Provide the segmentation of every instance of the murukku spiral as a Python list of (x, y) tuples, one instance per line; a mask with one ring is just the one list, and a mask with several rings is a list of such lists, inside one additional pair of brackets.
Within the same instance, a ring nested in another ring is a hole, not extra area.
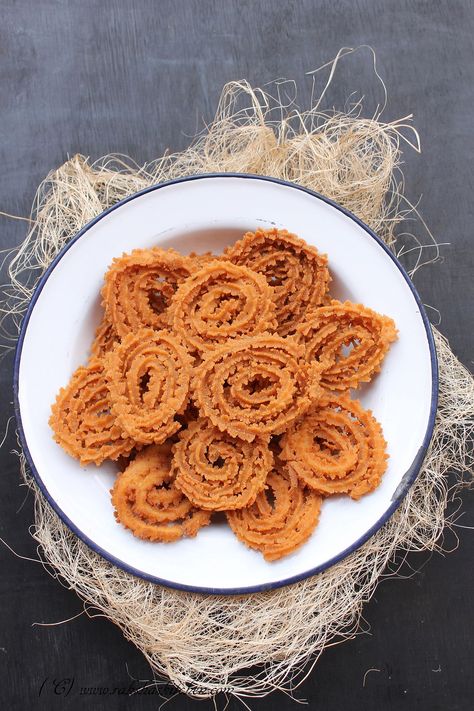
[(349, 390), (368, 380), (378, 371), (397, 330), (392, 320), (358, 304), (332, 300), (328, 293), (329, 275), (326, 256), (285, 230), (260, 230), (247, 234), (221, 256), (210, 253), (182, 255), (172, 249), (138, 249), (113, 261), (101, 290), (104, 315), (95, 335), (88, 364), (75, 372), (68, 386), (60, 390), (49, 419), (57, 443), (84, 464), (114, 460), (120, 473), (111, 494), (117, 520), (139, 537), (151, 541), (174, 541), (195, 533), (209, 523), (212, 510), (224, 512), (233, 531), (248, 547), (261, 551), (267, 561), (277, 560), (302, 546), (317, 526), (323, 496), (348, 493), (354, 500), (378, 487), (387, 464), (386, 444), (380, 426), (371, 413), (350, 398)]
[(249, 506), (254, 502), (258, 494), (264, 487), (266, 478), (273, 464), (273, 457), (266, 439), (257, 438), (251, 443), (239, 439), (222, 432), (206, 420), (200, 419), (190, 424), (187, 430), (180, 432), (178, 442), (174, 447), (173, 467), (176, 477), (176, 487), (181, 490), (192, 503), (201, 508), (218, 511), (233, 510)]
[(277, 463), (267, 477), (266, 488), (259, 493), (253, 505), (245, 509), (227, 512), (227, 519), (235, 535), (250, 548), (261, 551), (267, 561), (274, 561), (296, 550), (308, 540), (318, 523), (322, 499), (317, 493), (300, 485), (296, 475)]
[(101, 293), (107, 317), (120, 337), (144, 327), (162, 328), (167, 325), (166, 311), (173, 295), (182, 281), (190, 275), (193, 269), (192, 264), (186, 257), (171, 249), (151, 248), (153, 249), (137, 249), (114, 260), (105, 276), (105, 282)]
[(128, 455), (136, 444), (124, 434), (111, 411), (111, 403), (104, 375), (104, 369), (102, 360), (90, 361), (87, 367), (80, 366), (74, 373), (66, 387), (60, 390), (52, 407), (52, 412), (49, 423), (54, 432), (54, 438), (68, 454), (78, 459), (84, 465), (93, 463), (100, 466), (105, 460), (116, 460), (120, 457)]
[(249, 232), (225, 252), (232, 263), (245, 266), (263, 275), (272, 288), (278, 324), (277, 332), (283, 336), (293, 333), (297, 325), (304, 320), (307, 314), (324, 301), (330, 279), (327, 263), (327, 257), (301, 239), (285, 230), (276, 229), (257, 229), (255, 233)]
[(233, 436), (252, 441), (258, 436), (262, 437), (282, 433), (297, 417), (301, 416), (320, 395), (319, 381), (321, 368), (305, 361), (303, 346), (296, 343), (295, 339), (266, 334), (232, 341), (207, 355), (196, 371), (193, 381), (193, 397), (203, 416), (207, 417), (217, 427)]
[(174, 477), (171, 471), (171, 447), (167, 445), (153, 445), (143, 449), (121, 474), (117, 478), (111, 493), (116, 519), (136, 536), (145, 540), (167, 542), (175, 541), (185, 536), (192, 537), (196, 535), (199, 529), (210, 522), (210, 513), (198, 509), (176, 488)]
[(316, 309), (306, 323), (298, 325), (296, 336), (299, 340), (304, 343), (308, 360), (325, 363), (321, 382), (327, 389), (344, 390), (358, 387), (361, 383), (369, 381), (373, 375), (379, 371), (383, 360), (391, 344), (397, 337), (397, 330), (393, 320), (359, 304), (332, 300), (330, 304)]
[(172, 300), (170, 308), (170, 320), (174, 332), (178, 334), (191, 352), (199, 354), (212, 350), (219, 345), (237, 337), (262, 333), (268, 330), (274, 330), (276, 326), (275, 311), (271, 290), (263, 276), (244, 267), (237, 266), (232, 263), (215, 259), (209, 262), (185, 281), (178, 289)]
[(383, 436), (381, 427), (369, 410), (364, 410), (359, 402), (346, 395), (329, 395), (289, 429), (281, 439), (281, 450), (280, 458), (286, 462), (288, 467), (302, 482), (322, 495), (347, 493), (355, 500), (377, 487), (387, 465), (386, 443)]
[(112, 411), (123, 430), (137, 442), (143, 444), (162, 443), (182, 427), (175, 416), (184, 412), (187, 407), (192, 363), (191, 358), (176, 336), (165, 330), (141, 329), (135, 332), (127, 334), (106, 357), (106, 373), (112, 406)]

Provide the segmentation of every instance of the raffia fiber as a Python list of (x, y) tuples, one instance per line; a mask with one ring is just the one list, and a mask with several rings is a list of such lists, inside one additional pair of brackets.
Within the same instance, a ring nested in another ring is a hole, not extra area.
[[(440, 380), (439, 405), (433, 439), (417, 480), (392, 518), (359, 550), (321, 574), (294, 585), (271, 592), (235, 597), (201, 595), (174, 591), (131, 576), (97, 555), (71, 533), (49, 506), (28, 474), (24, 456), (20, 453), (21, 471), (35, 495), (35, 524), (31, 531), (46, 567), (82, 598), (89, 615), (106, 614), (144, 654), (156, 676), (168, 678), (178, 689), (196, 697), (212, 697), (221, 691), (241, 697), (262, 696), (276, 689), (291, 690), (302, 680), (323, 649), (332, 641), (351, 637), (360, 627), (361, 611), (383, 573), (393, 571), (404, 552), (433, 550), (441, 545), (449, 492), (448, 471), (460, 479), (473, 472), (474, 379), (453, 354), (445, 338), (433, 328), (439, 360)], [(372, 228), (402, 257), (408, 246), (397, 239), (397, 225), (405, 219), (411, 205), (403, 198), (403, 181), (400, 169), (402, 143), (418, 148), (418, 138), (408, 118), (389, 123), (381, 122), (380, 114), (364, 119), (358, 107), (348, 113), (324, 113), (317, 106), (304, 114), (242, 81), (225, 86), (214, 121), (184, 152), (165, 156), (140, 168), (125, 157), (107, 156), (93, 163), (78, 154), (48, 176), (38, 190), (31, 217), (31, 230), (9, 264), (10, 283), (5, 292), (3, 327), (16, 332), (36, 282), (61, 248), (85, 223), (115, 202), (149, 185), (185, 175), (218, 171), (233, 171), (269, 175), (290, 180), (323, 193), (350, 209)], [(413, 240), (410, 249), (412, 274), (422, 262), (423, 244)]]

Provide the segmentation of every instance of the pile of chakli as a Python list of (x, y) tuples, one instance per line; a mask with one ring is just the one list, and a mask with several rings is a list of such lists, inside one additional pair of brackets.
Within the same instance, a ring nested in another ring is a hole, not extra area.
[(116, 519), (139, 538), (167, 543), (196, 533), (210, 523), (212, 512), (223, 511), (236, 536), (271, 562), (298, 549), (317, 526), (323, 495), (347, 494), (356, 499), (376, 488), (386, 467), (386, 445), (379, 423), (349, 393), (380, 370), (382, 359), (397, 334), (394, 321), (359, 304), (334, 300), (329, 295), (330, 274), (327, 257), (287, 230), (273, 228), (247, 233), (222, 255), (181, 255), (173, 249), (139, 249), (115, 259), (105, 276), (102, 298), (104, 313), (94, 341), (88, 365), (79, 367), (53, 404), (50, 423), (58, 444), (84, 464), (121, 459), (124, 467), (111, 490)]
[[(26, 460), (20, 449), (21, 472), (35, 496), (35, 524), (30, 529), (47, 570), (60, 577), (82, 598), (87, 615), (108, 616), (143, 653), (150, 665), (151, 684), (167, 678), (181, 691), (203, 699), (222, 692), (243, 698), (262, 696), (279, 689), (292, 693), (328, 644), (352, 638), (359, 629), (362, 606), (373, 593), (382, 574), (397, 574), (397, 561), (411, 551), (440, 549), (443, 530), (453, 522), (446, 509), (450, 490), (447, 474), (451, 473), (457, 484), (473, 472), (474, 379), (453, 353), (446, 339), (433, 327), (439, 366), (439, 404), (433, 437), (419, 475), (396, 512), (376, 534), (354, 553), (317, 576), (278, 590), (245, 596), (202, 595), (176, 591), (139, 579), (112, 565), (78, 539), (53, 511), (28, 472)], [(214, 121), (184, 152), (165, 156), (142, 167), (121, 156), (107, 156), (92, 164), (79, 154), (51, 173), (39, 188), (31, 215), (31, 229), (9, 263), (9, 285), (5, 288), (2, 326), (14, 343), (36, 283), (62, 247), (90, 220), (119, 200), (150, 185), (191, 174), (221, 171), (256, 173), (290, 180), (333, 198), (367, 223), (404, 262), (412, 276), (424, 262), (436, 260), (438, 252), (435, 242), (430, 249), (414, 237), (407, 248), (406, 237), (397, 239), (397, 228), (411, 209), (404, 195), (401, 172), (402, 144), (420, 150), (409, 117), (387, 123), (378, 112), (365, 118), (359, 105), (354, 112), (323, 111), (321, 96), (308, 111), (302, 112), (287, 97), (293, 85), (277, 86), (264, 92), (240, 81), (225, 86)], [(334, 82), (336, 62), (328, 68)], [(103, 334), (107, 342), (108, 326), (104, 323)]]

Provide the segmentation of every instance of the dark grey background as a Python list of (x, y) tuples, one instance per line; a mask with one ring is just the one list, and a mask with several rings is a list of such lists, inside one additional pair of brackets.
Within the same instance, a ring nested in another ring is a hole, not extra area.
[[(312, 83), (305, 73), (333, 57), (341, 46), (371, 45), (377, 53), (378, 66), (390, 93), (387, 121), (413, 112), (423, 145), (421, 157), (408, 149), (405, 154), (406, 191), (414, 202), (423, 194), (422, 211), (439, 242), (450, 242), (442, 248), (443, 262), (420, 271), (415, 280), (424, 302), (440, 310), (443, 330), (461, 360), (472, 368), (473, 340), (472, 151), (474, 5), (470, 2), (362, 1), (260, 0), (164, 0), (0, 1), (0, 210), (27, 215), (38, 183), (50, 169), (78, 151), (95, 158), (109, 151), (127, 153), (140, 162), (186, 146), (191, 135), (211, 118), (223, 83), (242, 77), (259, 86), (280, 76), (298, 81), (300, 106), (307, 107)], [(473, 532), (459, 528), (459, 549), (447, 556), (411, 555), (408, 563), (419, 572), (408, 580), (383, 582), (363, 612), (370, 634), (327, 651), (298, 693), (317, 709), (403, 709), (464, 711), (473, 707)], [(91, 621), (84, 616), (54, 628), (33, 626), (35, 622), (54, 622), (76, 615), (82, 609), (79, 600), (35, 564), (17, 558), (0, 545), (0, 707), (14, 709), (145, 709), (158, 709), (157, 697), (79, 697), (78, 686), (127, 686), (131, 677), (148, 678), (147, 666), (140, 654), (105, 620)], [(1, 452), (0, 536), (20, 555), (33, 557), (36, 551), (27, 531), (32, 519), (32, 501), (18, 485), (18, 465), (10, 451), (16, 444), (11, 431)], [(344, 60), (327, 102), (340, 107), (353, 88), (366, 96), (369, 110), (382, 98), (367, 50)], [(11, 413), (11, 357), (1, 365), (1, 422)], [(0, 220), (1, 248), (14, 247), (24, 238), (24, 223)], [(282, 696), (250, 702), (252, 709), (294, 708), (294, 702)], [(462, 526), (474, 525), (474, 496), (465, 494)], [(75, 685), (68, 696), (55, 695), (53, 681), (73, 676)], [(181, 696), (167, 704), (169, 709), (198, 709), (198, 704)], [(457, 541), (450, 534), (445, 544), (454, 547)], [(234, 700), (229, 709), (242, 708)], [(211, 710), (210, 701), (200, 706)]]

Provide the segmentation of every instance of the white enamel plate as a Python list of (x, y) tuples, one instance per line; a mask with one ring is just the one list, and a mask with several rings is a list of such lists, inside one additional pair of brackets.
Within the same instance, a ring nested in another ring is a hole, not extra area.
[[(51, 505), (71, 529), (95, 551), (131, 573), (176, 588), (205, 592), (242, 593), (278, 587), (317, 573), (349, 554), (367, 540), (391, 515), (416, 477), (431, 437), (437, 401), (437, 364), (430, 327), (418, 296), (402, 267), (376, 236), (356, 218), (328, 200), (292, 184), (255, 176), (229, 174), (198, 176), (152, 187), (114, 206), (91, 222), (67, 245), (42, 278), (23, 322), (15, 360), (15, 405), (21, 440), (32, 471)], [(48, 423), (51, 405), (60, 387), (66, 384), (75, 368), (85, 361), (100, 316), (99, 295), (104, 273), (114, 257), (138, 247), (173, 247), (183, 252), (220, 251), (250, 229), (275, 226), (291, 230), (329, 256), (333, 296), (361, 303), (395, 319), (400, 336), (386, 357), (380, 374), (359, 393), (364, 406), (370, 408), (382, 425), (391, 459), (379, 489), (356, 502), (345, 496), (324, 500), (320, 522), (310, 540), (298, 551), (273, 564), (239, 542), (225, 523), (216, 523), (200, 531), (196, 538), (168, 544), (142, 542), (115, 521), (109, 495), (117, 467), (112, 465), (82, 467), (54, 442)]]

